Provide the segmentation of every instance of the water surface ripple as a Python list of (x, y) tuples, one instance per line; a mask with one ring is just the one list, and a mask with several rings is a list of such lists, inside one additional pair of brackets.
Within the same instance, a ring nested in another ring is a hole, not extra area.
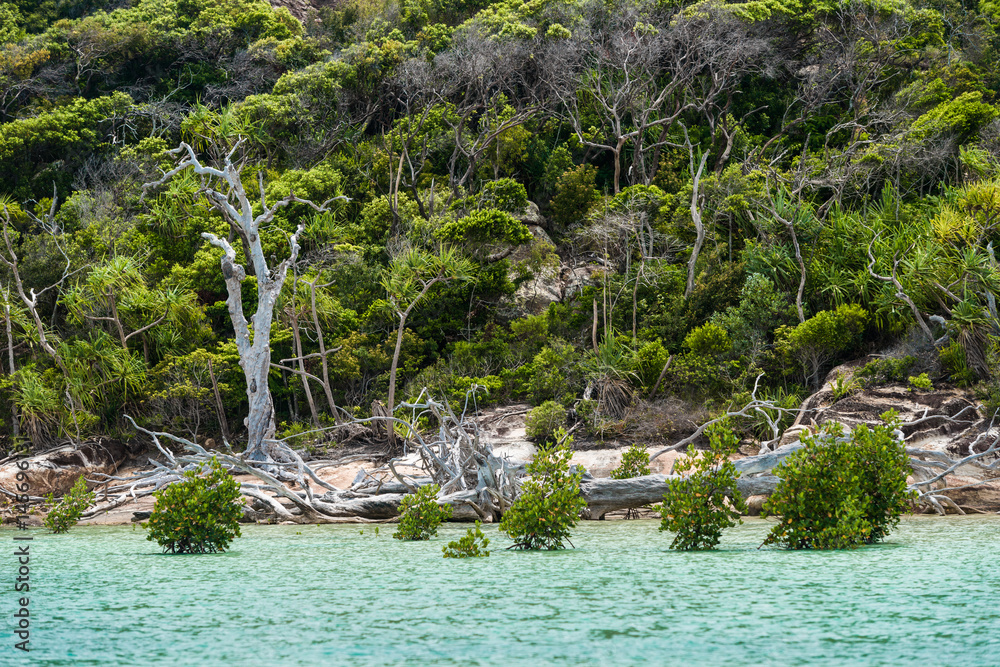
[[(542, 664), (609, 665), (1000, 665), (1000, 516), (907, 518), (885, 544), (846, 552), (795, 552), (757, 548), (770, 523), (755, 519), (727, 533), (719, 552), (673, 553), (654, 521), (585, 522), (574, 533), (575, 550), (540, 553), (504, 552), (507, 540), (486, 526), (494, 551), (488, 559), (444, 560), (440, 547), (465, 532), (462, 526), (448, 525), (429, 543), (404, 543), (391, 539), (386, 526), (378, 537), (355, 526), (247, 526), (229, 553), (206, 556), (163, 556), (139, 528), (82, 526), (58, 537), (36, 530), (32, 544), (31, 660), (15, 655), (9, 619), (0, 630), (0, 663), (57, 665)], [(14, 593), (5, 585), (3, 612), (8, 619), (15, 608)]]

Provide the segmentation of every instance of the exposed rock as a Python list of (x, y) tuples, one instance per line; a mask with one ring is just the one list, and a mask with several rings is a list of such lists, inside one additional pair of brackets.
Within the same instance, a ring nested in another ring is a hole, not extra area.
[(979, 482), (983, 481), (979, 477), (949, 476), (947, 479), (951, 487), (970, 485), (966, 488), (950, 491), (946, 493), (954, 502), (964, 509), (973, 508), (985, 511), (996, 511), (1000, 506), (1000, 478), (983, 484)]
[[(30, 488), (29, 494), (34, 497), (40, 497), (52, 493), (59, 496), (67, 492), (81, 475), (90, 477), (98, 473), (114, 475), (130, 455), (128, 448), (120, 441), (102, 438), (85, 444), (77, 448), (69, 444), (51, 451), (25, 459), (29, 467), (26, 471)], [(16, 476), (20, 470), (17, 466), (17, 462), (10, 462), (0, 467), (0, 487), (13, 494), (17, 483)]]
[(35, 515), (20, 515), (20, 522), (17, 516), (10, 515), (3, 517), (2, 523), (6, 525), (12, 524), (16, 524), (31, 527), (40, 527), (44, 525), (42, 517)]
[(775, 451), (780, 448), (796, 442), (800, 441), (802, 436), (810, 433), (813, 430), (808, 426), (800, 425), (798, 426), (793, 426), (786, 430), (778, 439), (772, 448)]
[(312, 3), (307, 0), (268, 0), (272, 7), (279, 8), (285, 8), (297, 19), (305, 24), (308, 19), (309, 12), (314, 6), (318, 6), (322, 4), (331, 4), (318, 2)]
[[(562, 295), (562, 288), (558, 269), (551, 268), (538, 271), (531, 279), (520, 284), (515, 295), (516, 302), (527, 312), (534, 314), (538, 314), (542, 312), (552, 303), (559, 301)], [(552, 240), (542, 227), (537, 224), (529, 224), (527, 220), (524, 220), (533, 236), (532, 246), (539, 244), (555, 245)], [(528, 261), (531, 253), (531, 246), (522, 246), (511, 255), (511, 264)], [(511, 278), (516, 277), (516, 272), (512, 272)], [(536, 215), (538, 207), (533, 207)]]
[(755, 495), (752, 495), (746, 498), (747, 514), (749, 516), (759, 516), (762, 512), (764, 504), (769, 496), (762, 494)]
[(560, 301), (562, 295), (561, 286), (557, 278), (540, 274), (530, 280), (526, 281), (519, 286), (515, 295), (516, 302), (526, 312), (532, 314), (541, 314), (553, 303)]
[[(880, 415), (894, 409), (903, 423), (902, 431), (914, 476), (907, 482), (915, 485), (920, 479), (930, 480), (946, 468), (956, 465), (962, 458), (987, 451), (1000, 435), (999, 431), (982, 418), (979, 406), (972, 392), (944, 385), (929, 391), (920, 391), (899, 383), (867, 388), (836, 400), (830, 385), (839, 377), (847, 379), (867, 362), (867, 357), (836, 368), (828, 375), (826, 384), (803, 403), (796, 423), (771, 445), (779, 448), (772, 452), (762, 449), (761, 455), (735, 463), (746, 473), (770, 468), (794, 450), (803, 434), (826, 422), (840, 423), (852, 430), (863, 424), (873, 426), (882, 423)], [(962, 464), (943, 480), (936, 483), (935, 488), (948, 487), (940, 501), (948, 498), (957, 505), (984, 510), (1000, 509), (1000, 471), (983, 467), (996, 464), (996, 457), (991, 454), (973, 464)], [(934, 489), (927, 485), (920, 489), (924, 503), (933, 503)], [(935, 508), (941, 512), (943, 504)]]
[(594, 283), (596, 274), (607, 270), (600, 264), (589, 264), (584, 266), (572, 267), (563, 264), (557, 272), (541, 272), (519, 286), (515, 299), (522, 309), (533, 314), (540, 314), (552, 303), (564, 301), (578, 293), (587, 285)]
[[(780, 446), (798, 439), (803, 430), (831, 421), (843, 424), (851, 430), (861, 424), (873, 425), (881, 423), (880, 415), (889, 410), (896, 410), (902, 422), (924, 421), (903, 429), (910, 445), (926, 447), (928, 440), (938, 443), (932, 447), (944, 451), (948, 443), (944, 441), (957, 439), (959, 433), (980, 420), (977, 404), (969, 392), (956, 388), (942, 388), (931, 391), (914, 391), (902, 384), (891, 384), (865, 389), (836, 400), (828, 384), (803, 402), (800, 413), (792, 427), (785, 432), (776, 444)], [(836, 377), (832, 371), (828, 378), (831, 382)], [(838, 369), (850, 368), (846, 365)]]
[[(543, 227), (546, 223), (545, 218), (540, 214), (538, 204), (529, 200), (527, 206), (523, 212), (514, 216), (518, 220), (531, 228), (533, 226)], [(538, 236), (533, 229), (532, 233)], [(551, 243), (551, 239), (547, 240)]]
[(565, 267), (561, 270), (562, 292), (562, 299), (567, 299), (582, 291), (584, 287), (594, 283), (597, 275), (605, 273), (607, 270), (603, 265), (597, 264), (589, 264), (577, 267)]

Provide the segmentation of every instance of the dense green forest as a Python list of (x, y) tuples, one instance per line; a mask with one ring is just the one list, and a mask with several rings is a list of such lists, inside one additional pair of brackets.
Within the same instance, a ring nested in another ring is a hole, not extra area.
[(241, 294), (245, 313), (257, 311), (258, 291), (246, 236), (209, 190), (219, 184), (189, 168), (161, 179), (188, 152), (168, 152), (185, 143), (202, 164), (237, 168), (255, 216), (294, 192), (259, 231), (271, 267), (290, 257), (293, 233), (300, 247), (273, 310), (270, 383), (279, 435), (288, 436), (414, 399), (424, 388), (459, 405), (476, 384), (478, 405), (523, 401), (582, 422), (595, 438), (666, 439), (693, 419), (748, 402), (751, 392), (792, 408), (819, 385), (834, 364), (875, 352), (886, 356), (864, 369), (869, 382), (920, 376), (977, 388), (985, 401), (1000, 403), (1000, 350), (995, 299), (1000, 283), (993, 245), (1000, 221), (999, 6), (990, 0), (751, 0), (745, 3), (626, 0), (344, 0), (288, 10), (257, 0), (15, 0), (0, 3), (0, 202), (5, 212), (0, 258), (0, 312), (3, 318), (0, 430), (4, 450), (41, 449), (61, 440), (133, 433), (127, 414), (146, 427), (240, 442), (249, 397), (226, 302), (228, 273), (205, 233), (230, 241), (247, 272)]

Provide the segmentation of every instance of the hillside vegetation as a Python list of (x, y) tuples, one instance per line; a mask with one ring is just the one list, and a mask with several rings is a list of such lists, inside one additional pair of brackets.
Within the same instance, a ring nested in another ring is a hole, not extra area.
[[(289, 238), (301, 224), (300, 247), (274, 309), (270, 383), (279, 437), (291, 436), (416, 398), (423, 387), (458, 406), (476, 384), (478, 405), (523, 401), (584, 423), (579, 433), (647, 441), (668, 438), (694, 415), (709, 416), (758, 396), (790, 408), (818, 387), (834, 364), (875, 352), (886, 354), (857, 376), (867, 383), (944, 381), (977, 389), (988, 406), (1000, 405), (1000, 342), (995, 301), (1000, 279), (993, 248), (1000, 235), (1000, 122), (997, 107), (1000, 6), (993, 2), (753, 0), (741, 3), (620, 0), (345, 0), (293, 14), (259, 0), (17, 0), (0, 2), (0, 199), (6, 212), (0, 254), (0, 406), (0, 445), (6, 450), (43, 449), (60, 440), (134, 433), (124, 414), (146, 427), (196, 437), (245, 439), (248, 395), (230, 319), (220, 254), (201, 234), (228, 238), (245, 267), (248, 239), (205, 195), (206, 180), (187, 170), (152, 188), (179, 156), (166, 152), (186, 142), (205, 165), (236, 164), (255, 214), (291, 193), (327, 209), (292, 201), (259, 231), (271, 267), (290, 256)], [(248, 315), (258, 307), (252, 264), (241, 294)], [(745, 434), (771, 437), (764, 417), (733, 424)]]

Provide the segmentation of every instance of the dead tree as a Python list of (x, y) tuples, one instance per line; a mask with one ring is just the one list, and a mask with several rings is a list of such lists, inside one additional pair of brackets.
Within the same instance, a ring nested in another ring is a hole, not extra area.
[(684, 295), (687, 299), (693, 292), (695, 285), (695, 273), (697, 261), (706, 236), (706, 229), (703, 221), (700, 192), (700, 181), (709, 157), (709, 152), (703, 153), (696, 169), (695, 156), (694, 148), (691, 144), (685, 127), (685, 135), (687, 147), (689, 154), (689, 167), (692, 177), (692, 191), (690, 205), (690, 212), (696, 232), (696, 237), (687, 266), (687, 281)]
[(896, 291), (896, 298), (907, 304), (911, 311), (918, 326), (932, 344), (936, 344), (936, 339), (930, 328), (913, 299), (907, 294), (897, 275), (899, 265), (901, 261), (898, 254), (893, 256), (891, 273), (888, 277), (875, 272), (876, 259), (871, 248), (880, 237), (877, 233), (870, 243), (868, 249), (869, 262), (867, 268), (870, 275), (880, 281), (892, 284)]
[[(15, 360), (13, 334), (12, 336), (12, 320), (9, 291), (5, 289), (3, 299), (5, 318), (5, 326), (9, 367), (9, 374), (12, 378), (16, 371)], [(17, 407), (15, 402), (11, 400), (11, 417), (12, 435), (16, 440), (19, 435), (19, 420)]]
[[(755, 35), (751, 26), (723, 8), (707, 7), (696, 14), (665, 12), (645, 14), (634, 11), (593, 17), (591, 26), (574, 29), (574, 36), (549, 50), (541, 66), (560, 105), (555, 113), (569, 124), (583, 146), (610, 153), (614, 169), (613, 188), (616, 195), (624, 184), (651, 183), (660, 164), (660, 150), (670, 143), (674, 127), (685, 114), (703, 115), (711, 129), (713, 145), (717, 135), (725, 142), (717, 152), (711, 144), (706, 152), (717, 153), (716, 168), (720, 170), (731, 153), (737, 123), (728, 118), (741, 79), (759, 70), (769, 44)], [(631, 151), (632, 165), (622, 164)], [(590, 130), (596, 118), (596, 133)]]
[(787, 412), (798, 412), (798, 409), (783, 408), (777, 405), (773, 401), (756, 398), (763, 372), (756, 379), (754, 387), (751, 393), (751, 400), (744, 406), (738, 410), (728, 410), (720, 416), (702, 424), (689, 436), (672, 445), (658, 451), (650, 457), (651, 461), (668, 452), (680, 449), (694, 442), (712, 425), (734, 418), (748, 418), (756, 416), (762, 418), (767, 422), (772, 434), (773, 441), (777, 440), (781, 434), (780, 423), (780, 418), (775, 418), (772, 413), (776, 412), (780, 415)]
[[(995, 482), (995, 473), (1000, 470), (1000, 434), (992, 422), (973, 437), (963, 451), (954, 454), (948, 451), (907, 446), (906, 442), (915, 435), (914, 427), (924, 422), (932, 422), (933, 427), (944, 421), (964, 429), (960, 436), (980, 428), (974, 407), (969, 406), (952, 416), (938, 414), (928, 415), (926, 410), (923, 416), (900, 425), (895, 436), (908, 455), (912, 481), (907, 487), (914, 492), (914, 503), (925, 511), (931, 509), (940, 514), (945, 514), (947, 508), (961, 514), (966, 513), (949, 494)], [(806, 445), (797, 440), (771, 451), (762, 449), (760, 454), (733, 462), (743, 477), (781, 475), (780, 465), (789, 456)], [(950, 477), (963, 467), (979, 470), (982, 478), (968, 483), (955, 483)], [(717, 421), (713, 420), (702, 426), (701, 430)], [(971, 417), (964, 417), (968, 410), (974, 411)], [(911, 430), (911, 436), (904, 436), (904, 430)], [(684, 440), (681, 444), (692, 440), (697, 434)], [(674, 446), (655, 455), (678, 448)], [(839, 437), (850, 438), (849, 434)]]
[(291, 193), (271, 205), (266, 204), (263, 176), (259, 171), (259, 182), (261, 213), (255, 215), (240, 174), (240, 166), (233, 163), (232, 158), (242, 142), (242, 138), (223, 159), (221, 169), (202, 164), (192, 147), (185, 143), (168, 152), (179, 159), (177, 165), (156, 181), (144, 184), (143, 191), (163, 185), (177, 174), (189, 168), (202, 178), (201, 193), (228, 222), (241, 239), (257, 285), (258, 293), (257, 309), (249, 321), (244, 314), (241, 291), (247, 272), (243, 266), (236, 263), (236, 253), (230, 242), (205, 232), (201, 236), (223, 251), (221, 266), (228, 292), (227, 306), (234, 329), (237, 349), (246, 380), (249, 411), (245, 423), (249, 432), (245, 456), (254, 461), (275, 460), (268, 448), (275, 432), (274, 406), (268, 383), (271, 362), (270, 333), (276, 302), (283, 287), (289, 266), (296, 261), (299, 251), (298, 238), (304, 227), (300, 224), (289, 239), (290, 255), (273, 269), (268, 266), (260, 240), (260, 227), (272, 221), (279, 210), (293, 203), (305, 204), (318, 212), (325, 212), (332, 201), (348, 199), (342, 196), (331, 199), (321, 205), (300, 198)]
[(40, 346), (46, 354), (50, 356), (67, 378), (69, 373), (60, 354), (48, 336), (45, 327), (38, 310), (39, 298), (50, 290), (58, 288), (73, 273), (69, 259), (58, 240), (58, 235), (54, 220), (58, 199), (54, 192), (50, 213), (42, 218), (31, 216), (33, 221), (54, 237), (58, 249), (67, 262), (59, 280), (37, 292), (32, 287), (26, 290), (19, 269), (19, 260), (9, 233), (10, 217), (8, 209), (4, 206), (3, 236), (6, 252), (0, 254), (0, 260), (11, 273), (14, 289), (29, 313), (35, 326)]
[[(285, 461), (264, 468), (229, 452), (209, 452), (188, 439), (135, 427), (150, 437), (164, 460), (151, 462), (153, 468), (128, 477), (97, 475), (91, 481), (105, 487), (100, 503), (83, 514), (87, 518), (140, 498), (182, 478), (182, 474), (215, 456), (231, 473), (254, 478), (241, 483), (241, 491), (271, 516), (298, 523), (323, 523), (384, 521), (396, 518), (401, 499), (421, 486), (433, 483), (441, 486), (437, 502), (453, 506), (456, 519), (496, 521), (517, 497), (525, 463), (500, 459), (482, 436), (469, 406), (475, 402), (472, 388), (459, 415), (446, 404), (433, 400), (424, 389), (416, 401), (399, 406), (409, 413), (403, 417), (375, 417), (352, 421), (352, 426), (386, 421), (403, 428), (408, 450), (376, 470), (360, 472), (351, 487), (339, 490), (319, 477), (318, 470), (357, 459), (306, 462), (290, 448)], [(944, 514), (946, 508), (965, 513), (948, 494), (989, 483), (1000, 468), (1000, 435), (991, 423), (958, 454), (907, 446), (917, 504)], [(655, 474), (622, 480), (585, 478), (580, 490), (588, 505), (583, 518), (600, 519), (608, 512), (644, 506), (660, 500), (672, 475)], [(798, 441), (733, 462), (741, 474), (736, 489), (745, 496), (773, 493), (781, 477), (780, 465), (788, 456), (805, 446)], [(776, 438), (781, 431), (770, 411), (781, 410), (769, 402), (754, 398), (746, 407), (703, 424), (694, 434), (650, 457), (686, 446), (713, 424), (729, 417), (763, 414)], [(926, 415), (900, 425), (907, 430), (921, 423), (942, 420), (972, 429), (978, 428), (978, 416), (964, 417), (967, 408), (952, 416)], [(983, 480), (955, 484), (951, 476), (964, 465), (983, 471)], [(426, 418), (436, 421), (436, 433), (420, 433), (415, 425)], [(178, 454), (163, 446), (169, 440), (185, 450)], [(903, 447), (909, 438), (900, 429), (896, 436)], [(272, 446), (285, 447), (281, 441), (272, 441)]]
[[(326, 523), (391, 519), (398, 514), (398, 505), (403, 496), (423, 484), (434, 483), (440, 485), (439, 503), (455, 506), (457, 514), (468, 519), (495, 520), (514, 502), (518, 489), (517, 475), (523, 474), (523, 467), (497, 457), (481, 435), (471, 412), (477, 387), (472, 387), (459, 416), (447, 405), (433, 400), (424, 390), (416, 401), (399, 406), (409, 411), (409, 417), (376, 417), (351, 421), (353, 425), (383, 422), (402, 427), (409, 446), (402, 456), (389, 460), (383, 467), (361, 475), (349, 489), (338, 489), (315, 474), (323, 463), (306, 463), (299, 454), (279, 440), (268, 441), (268, 451), (282, 451), (281, 459), (262, 467), (246, 457), (226, 452), (209, 452), (193, 441), (168, 433), (144, 429), (126, 416), (136, 429), (150, 437), (163, 460), (149, 460), (153, 468), (130, 476), (98, 475), (91, 481), (106, 487), (100, 502), (83, 514), (85, 519), (150, 494), (181, 479), (183, 474), (214, 457), (233, 474), (251, 476), (255, 481), (241, 482), (241, 492), (265, 507), (267, 512), (283, 520), (301, 523)], [(427, 417), (437, 420), (437, 433), (427, 437), (416, 429), (417, 421)], [(179, 454), (164, 445), (166, 440), (182, 447)], [(418, 474), (407, 474), (401, 467), (417, 468)]]
[(434, 60), (435, 80), (433, 102), (451, 110), (441, 116), (441, 124), (447, 128), (452, 151), (448, 161), (449, 186), (452, 192), (448, 203), (471, 185), (481, 164), (505, 133), (526, 123), (543, 109), (548, 88), (534, 75), (537, 64), (531, 43), (523, 40), (493, 39), (475, 30), (458, 32), (449, 50), (438, 55)]

